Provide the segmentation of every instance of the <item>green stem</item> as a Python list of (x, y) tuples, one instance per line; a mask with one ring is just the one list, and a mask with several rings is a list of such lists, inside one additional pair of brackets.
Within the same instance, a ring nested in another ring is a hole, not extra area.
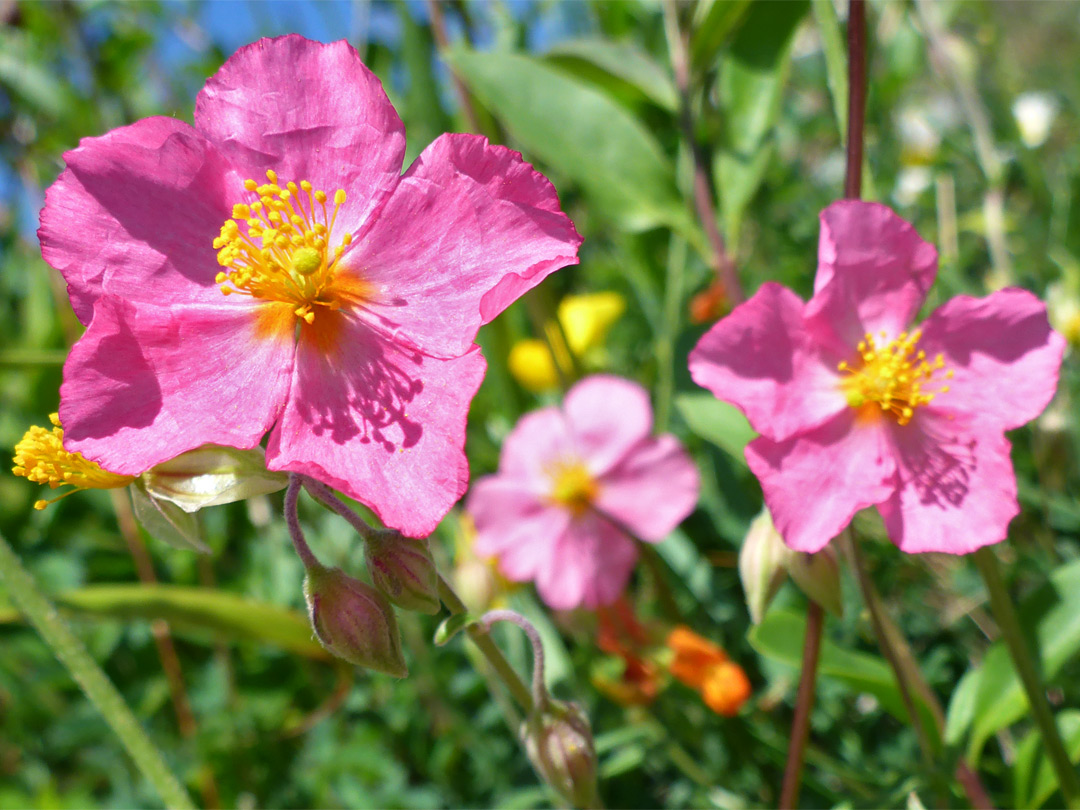
[(81, 642), (61, 619), (55, 608), (38, 589), (33, 579), (9, 545), (0, 536), (0, 579), (5, 582), (12, 600), (27, 618), (116, 734), (143, 775), (155, 788), (167, 807), (193, 810), (195, 806), (185, 790), (168, 768), (161, 754), (149, 738), (113, 684), (90, 656)]
[[(533, 698), (529, 688), (509, 663), (490, 635), (486, 628), (478, 624), (470, 624), (466, 629), (466, 633), (491, 666), (494, 672), (521, 707), (527, 716), (532, 713), (534, 706)], [(438, 585), (440, 598), (450, 613), (455, 615), (467, 612), (467, 608), (444, 577), (440, 573)]]
[(984, 546), (972, 555), (987, 588), (992, 609), (1027, 695), (1030, 707), (1058, 779), (1059, 786), (1068, 806), (1072, 808), (1080, 808), (1080, 778), (1072, 765), (1058, 730), (1034, 659), (1028, 646), (1003, 578), (994, 551)]

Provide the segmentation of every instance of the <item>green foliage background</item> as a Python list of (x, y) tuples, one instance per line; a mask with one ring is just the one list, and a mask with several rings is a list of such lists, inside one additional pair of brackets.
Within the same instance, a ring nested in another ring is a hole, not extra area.
[[(559, 695), (586, 703), (598, 738), (604, 799), (610, 807), (752, 806), (775, 804), (786, 747), (806, 602), (790, 585), (752, 633), (733, 561), (761, 494), (741, 459), (746, 427), (690, 382), (684, 359), (705, 328), (688, 322), (688, 301), (712, 281), (708, 244), (691, 201), (691, 153), (678, 125), (678, 104), (660, 6), (653, 2), (490, 2), (442, 5), (454, 42), (438, 59), (426, 7), (412, 3), (321, 5), (304, 14), (268, 4), (237, 4), (259, 34), (348, 35), (386, 86), (408, 129), (410, 161), (438, 132), (467, 129), (446, 66), (458, 72), (474, 98), (484, 134), (517, 149), (551, 177), (585, 241), (581, 265), (549, 278), (530, 304), (543, 314), (564, 294), (614, 289), (629, 305), (607, 341), (605, 369), (639, 380), (652, 389), (659, 428), (677, 432), (698, 460), (705, 484), (699, 508), (636, 575), (631, 591), (640, 617), (667, 625), (679, 620), (721, 643), (751, 676), (756, 695), (737, 719), (719, 718), (677, 684), (648, 709), (626, 709), (599, 695), (589, 681), (600, 656), (589, 616), (550, 617), (526, 588), (512, 604), (537, 621), (549, 640), (549, 677)], [(36, 488), (22, 479), (0, 476), (0, 529), (55, 598), (196, 797), (228, 806), (530, 807), (550, 804), (460, 642), (434, 647), (435, 618), (401, 615), (412, 677), (401, 681), (340, 668), (324, 657), (305, 629), (258, 605), (302, 609), (301, 572), (279, 515), (280, 496), (209, 510), (201, 515), (210, 557), (147, 542), (160, 581), (204, 589), (195, 604), (176, 604), (139, 585), (120, 594), (86, 587), (139, 582), (108, 493), (91, 492), (35, 513)], [(1075, 69), (1080, 3), (871, 3), (866, 196), (891, 204), (942, 252), (942, 273), (927, 305), (1012, 282), (1060, 300), (1080, 296), (1080, 74)], [(84, 138), (156, 113), (190, 120), (196, 91), (231, 51), (229, 32), (205, 27), (206, 7), (193, 3), (18, 3), (0, 3), (0, 447), (8, 448), (56, 408), (63, 355), (79, 333), (60, 278), (41, 261), (33, 230), (43, 191), (62, 169), (61, 154)], [(999, 806), (1060, 802), (1003, 654), (975, 568), (964, 558), (898, 554), (872, 518), (857, 520), (879, 587), (949, 715), (945, 753), (935, 772), (924, 769), (850, 577), (844, 573), (845, 618), (829, 621), (803, 794), (804, 805), (899, 806), (913, 790), (925, 802), (962, 806), (950, 763), (968, 755)], [(721, 231), (748, 292), (769, 278), (809, 294), (815, 267), (818, 211), (841, 194), (844, 55), (835, 10), (828, 0), (779, 4), (716, 0), (679, 8), (690, 34), (695, 138), (708, 159)], [(37, 636), (0, 604), (0, 807), (150, 806), (157, 801), (108, 730)], [(1000, 553), (1042, 661), (1071, 751), (1080, 759), (1080, 594), (1076, 352), (1066, 359), (1055, 419), (1012, 435), (1023, 509)], [(524, 301), (481, 332), (490, 370), (471, 412), (468, 449), (474, 477), (494, 470), (502, 439), (522, 413), (556, 397), (531, 395), (510, 377), (505, 360), (514, 341), (534, 334)], [(169, 618), (197, 732), (181, 734), (150, 620)], [(363, 555), (345, 526), (313, 507), (302, 513), (322, 557), (356, 571)], [(1052, 95), (1059, 109), (1045, 145), (1024, 146), (1011, 108), (1019, 93), (1035, 90)], [(401, 35), (367, 43), (362, 22), (391, 18)], [(498, 639), (526, 672), (522, 639), (509, 632)], [(436, 534), (437, 555), (449, 560), (454, 530), (448, 524)]]

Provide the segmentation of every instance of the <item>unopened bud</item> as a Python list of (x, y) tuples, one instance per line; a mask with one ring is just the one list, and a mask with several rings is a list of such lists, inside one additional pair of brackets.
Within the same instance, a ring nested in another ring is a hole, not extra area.
[(843, 608), (839, 569), (836, 555), (831, 546), (827, 546), (814, 554), (798, 552), (793, 554), (788, 564), (788, 571), (796, 585), (812, 600), (829, 612), (838, 617), (842, 616)]
[(288, 482), (288, 474), (267, 471), (264, 450), (257, 446), (248, 450), (212, 445), (204, 445), (153, 467), (141, 476), (141, 481), (147, 492), (155, 499), (169, 501), (187, 512), (194, 512), (204, 507), (228, 503), (284, 489)]
[(577, 704), (550, 700), (522, 725), (521, 733), (528, 756), (539, 776), (574, 808), (599, 807), (597, 788), (597, 758), (589, 721), (585, 713)]
[(769, 604), (783, 583), (788, 563), (794, 552), (789, 549), (774, 526), (766, 507), (752, 522), (739, 553), (738, 568), (752, 622), (759, 624)]
[(356, 665), (399, 677), (407, 676), (396, 619), (391, 605), (379, 591), (336, 568), (313, 566), (308, 569), (304, 590), (314, 631), (322, 645), (334, 655)]
[(379, 533), (365, 541), (365, 559), (368, 570), (376, 587), (392, 602), (403, 609), (429, 614), (437, 614), (442, 607), (438, 594), (438, 574), (430, 553), (426, 539), (407, 538), (396, 532)]

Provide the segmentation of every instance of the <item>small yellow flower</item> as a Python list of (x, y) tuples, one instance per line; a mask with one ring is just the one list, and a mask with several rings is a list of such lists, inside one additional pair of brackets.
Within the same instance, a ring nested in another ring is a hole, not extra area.
[[(588, 294), (568, 296), (561, 301), (558, 308), (558, 318), (571, 352), (580, 358), (601, 345), (611, 327), (625, 311), (625, 300), (617, 293), (608, 291)], [(570, 357), (565, 355), (561, 336), (555, 324), (547, 324), (551, 346), (556, 346), (556, 357), (552, 357), (547, 341), (536, 339), (525, 339), (512, 346), (508, 362), (511, 373), (523, 387), (534, 392), (549, 390), (558, 386), (560, 370), (568, 377), (573, 367)]]

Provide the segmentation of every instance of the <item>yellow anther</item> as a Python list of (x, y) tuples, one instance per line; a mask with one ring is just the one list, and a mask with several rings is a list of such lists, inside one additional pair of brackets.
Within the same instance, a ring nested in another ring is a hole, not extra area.
[(257, 183), (252, 179), (246, 179), (244, 182), (244, 188), (250, 192), (254, 192), (257, 188)]
[(306, 180), (302, 180), (300, 183), (300, 187), (306, 192), (312, 192), (312, 184)]
[(51, 430), (37, 426), (31, 427), (16, 446), (13, 473), (39, 484), (46, 484), (53, 489), (67, 485), (74, 488), (55, 499), (37, 501), (34, 505), (35, 509), (40, 509), (76, 491), (92, 488), (102, 489), (123, 487), (135, 480), (133, 476), (124, 476), (105, 471), (97, 464), (88, 460), (79, 453), (67, 452), (63, 446), (63, 432), (57, 414), (51, 414), (50, 419), (53, 426)]
[(321, 204), (326, 202), (327, 196), (324, 191), (319, 190), (314, 193), (316, 201)]
[(234, 204), (232, 211), (232, 217), (235, 219), (247, 219), (251, 216), (250, 207), (246, 204)]
[(346, 199), (346, 193), (343, 189), (339, 189), (335, 191), (334, 198), (334, 203), (339, 206), (345, 203)]
[(266, 170), (266, 176), (268, 180), (269, 180), (271, 184), (277, 184), (278, 178), (277, 174), (272, 170)]

